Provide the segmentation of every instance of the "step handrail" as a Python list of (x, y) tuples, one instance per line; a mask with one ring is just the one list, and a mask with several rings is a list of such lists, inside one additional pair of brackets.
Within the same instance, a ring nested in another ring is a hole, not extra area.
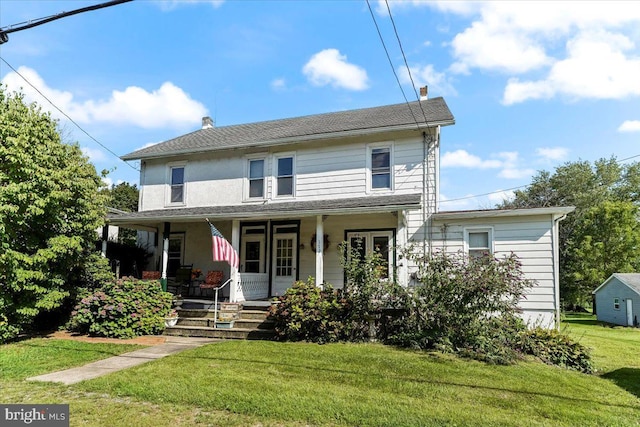
[(218, 316), (217, 318), (218, 310), (218, 292), (231, 282), (232, 280), (230, 277), (229, 279), (220, 286), (219, 286), (215, 288), (214, 313), (214, 328), (217, 328)]

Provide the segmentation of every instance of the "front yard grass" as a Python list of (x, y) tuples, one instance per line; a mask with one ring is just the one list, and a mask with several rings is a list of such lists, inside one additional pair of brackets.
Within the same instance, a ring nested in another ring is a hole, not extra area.
[(3, 403), (71, 403), (71, 425), (166, 426), (304, 426), (308, 425), (419, 426), (640, 426), (640, 393), (621, 379), (630, 371), (631, 382), (639, 383), (640, 330), (607, 328), (591, 323), (571, 323), (569, 318), (566, 331), (593, 349), (598, 375), (586, 375), (534, 362), (524, 362), (514, 366), (494, 366), (439, 354), (401, 350), (376, 344), (318, 344), (250, 341), (231, 341), (204, 346), (111, 375), (70, 386), (42, 383), (26, 383), (23, 378), (54, 370), (51, 361), (39, 363), (40, 368), (26, 367), (31, 357), (45, 361), (54, 353), (59, 369), (83, 363), (81, 354), (101, 352), (106, 357), (120, 348), (95, 344), (77, 343), (71, 346), (33, 340), (0, 347), (1, 399)]

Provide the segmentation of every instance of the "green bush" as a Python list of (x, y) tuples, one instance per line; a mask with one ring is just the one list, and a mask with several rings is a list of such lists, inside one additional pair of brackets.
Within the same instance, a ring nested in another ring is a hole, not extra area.
[(347, 336), (347, 323), (344, 315), (348, 310), (348, 305), (330, 285), (325, 285), (323, 289), (315, 285), (314, 280), (310, 279), (306, 282), (298, 281), (278, 299), (278, 304), (271, 305), (270, 312), (270, 318), (274, 320), (276, 335), (279, 340), (300, 341), (307, 341), (320, 343), (335, 342), (345, 340)]
[(130, 338), (142, 335), (152, 335), (161, 333), (164, 329), (164, 319), (171, 310), (172, 294), (162, 291), (159, 281), (143, 281), (130, 277), (126, 277), (110, 283), (84, 296), (77, 305), (67, 326), (70, 330), (97, 336), (120, 338)]
[(524, 331), (521, 336), (520, 347), (524, 353), (533, 355), (547, 364), (562, 366), (567, 368), (585, 373), (593, 373), (594, 370), (589, 350), (581, 344), (572, 340), (570, 337), (556, 330), (539, 328), (536, 328)]

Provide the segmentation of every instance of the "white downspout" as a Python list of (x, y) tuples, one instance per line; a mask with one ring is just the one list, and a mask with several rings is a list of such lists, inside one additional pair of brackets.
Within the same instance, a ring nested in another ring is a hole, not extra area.
[(555, 319), (555, 327), (558, 331), (560, 328), (561, 318), (560, 297), (559, 280), (560, 282), (559, 273), (559, 222), (565, 219), (567, 215), (564, 214), (559, 217), (554, 217), (553, 221), (552, 242), (553, 246), (554, 286), (554, 297)]

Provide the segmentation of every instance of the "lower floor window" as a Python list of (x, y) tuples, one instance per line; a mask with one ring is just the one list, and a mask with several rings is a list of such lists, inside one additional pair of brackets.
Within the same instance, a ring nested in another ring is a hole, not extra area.
[(393, 245), (393, 231), (366, 231), (358, 232), (354, 231), (347, 234), (347, 238), (350, 248), (356, 249), (362, 258), (373, 253), (378, 253), (382, 260), (382, 278), (389, 278), (391, 273), (390, 266), (393, 266), (393, 252), (391, 249)]

